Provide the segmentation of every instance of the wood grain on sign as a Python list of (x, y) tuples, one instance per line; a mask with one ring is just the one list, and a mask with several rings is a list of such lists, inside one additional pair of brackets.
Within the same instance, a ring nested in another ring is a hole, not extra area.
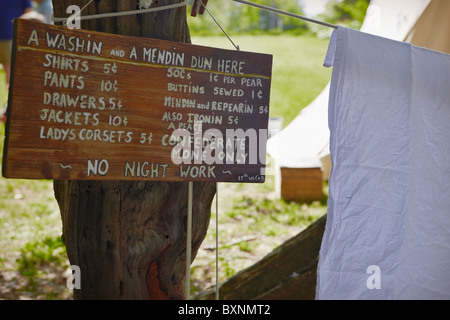
[(11, 82), (9, 96), (3, 164), (3, 176), (9, 178), (54, 179), (133, 180), (264, 182), (265, 146), (267, 135), (272, 55), (226, 50), (153, 39), (121, 36), (90, 31), (74, 30), (16, 19)]

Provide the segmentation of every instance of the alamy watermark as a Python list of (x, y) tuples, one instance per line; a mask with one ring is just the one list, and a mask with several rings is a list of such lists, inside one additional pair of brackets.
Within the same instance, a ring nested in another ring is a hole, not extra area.
[(81, 29), (81, 11), (79, 6), (76, 5), (72, 5), (67, 7), (66, 13), (73, 14), (67, 19), (66, 23), (66, 26), (70, 29)]
[[(173, 163), (177, 165), (186, 164), (204, 164), (211, 165), (215, 164), (240, 165), (267, 165), (266, 148), (269, 131), (268, 129), (258, 129), (250, 128), (245, 130), (241, 128), (230, 128), (222, 130), (215, 128), (209, 128), (203, 132), (202, 127), (202, 122), (195, 120), (193, 128), (193, 135), (190, 130), (182, 129), (174, 130), (172, 134), (168, 139), (167, 144), (172, 145), (171, 159)], [(274, 174), (263, 167), (261, 174)], [(278, 130), (270, 130), (271, 135), (278, 133)]]
[(381, 289), (381, 270), (379, 266), (377, 265), (371, 265), (367, 267), (366, 272), (366, 273), (371, 274), (366, 281), (366, 284), (367, 288), (371, 290), (376, 289)]
[(66, 286), (71, 290), (76, 289), (81, 289), (81, 271), (79, 266), (75, 265), (72, 265), (67, 268), (67, 272), (69, 273), (69, 276), (66, 282)]

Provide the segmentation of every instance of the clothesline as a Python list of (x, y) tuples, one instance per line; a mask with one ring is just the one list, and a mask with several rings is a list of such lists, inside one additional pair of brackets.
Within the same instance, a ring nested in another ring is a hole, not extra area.
[[(159, 7), (154, 7), (146, 9), (141, 9), (126, 11), (117, 12), (105, 13), (90, 15), (80, 15), (79, 19), (82, 20), (98, 19), (130, 15), (147, 13), (166, 10), (172, 9), (184, 6), (188, 4), (191, 0), (185, 0), (185, 1), (178, 3), (163, 6)], [(54, 17), (52, 12), (52, 18), (51, 16), (52, 21), (57, 22), (65, 22), (70, 18), (62, 18)]]
[(249, 1), (243, 0), (231, 0), (233, 1), (251, 6), (256, 7), (260, 9), (288, 16), (293, 18), (302, 20), (318, 24), (336, 29), (338, 27), (335, 25), (331, 24), (318, 20), (302, 16), (285, 11), (275, 8), (258, 4)]
[[(146, 9), (142, 9), (118, 12), (105, 13), (90, 15), (84, 15), (79, 17), (80, 20), (84, 20), (106, 18), (122, 16), (147, 13), (165, 10), (172, 9), (183, 6), (187, 5), (190, 0), (186, 0), (179, 3), (158, 7), (154, 7)], [(297, 19), (303, 20), (309, 22), (329, 27), (336, 29), (338, 26), (331, 24), (318, 20), (302, 16), (285, 11), (275, 8), (254, 3), (249, 1), (243, 0), (231, 0), (233, 1), (255, 7), (264, 10), (291, 17)], [(54, 17), (52, 13), (51, 21), (58, 22), (65, 22), (70, 18), (64, 18)]]

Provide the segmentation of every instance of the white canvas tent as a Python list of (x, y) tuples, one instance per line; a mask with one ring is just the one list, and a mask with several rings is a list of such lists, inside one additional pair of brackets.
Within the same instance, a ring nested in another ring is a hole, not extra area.
[[(444, 52), (450, 53), (450, 0), (371, 0), (361, 31), (400, 41), (407, 41), (413, 44)], [(328, 178), (331, 165), (329, 157), (328, 100), (329, 86), (328, 84), (315, 100), (301, 111), (293, 121), (281, 131), (268, 140), (267, 149), (269, 154), (275, 161), (279, 167), (298, 168), (307, 168), (322, 167), (324, 180)]]

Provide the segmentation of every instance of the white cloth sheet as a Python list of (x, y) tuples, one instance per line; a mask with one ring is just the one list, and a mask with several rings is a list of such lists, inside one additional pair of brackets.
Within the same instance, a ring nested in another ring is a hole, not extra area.
[(331, 160), (333, 164), (329, 184), (328, 216), (320, 253), (316, 299), (450, 299), (450, 55), (346, 28), (339, 27), (333, 34), (325, 64), (333, 63), (328, 115), (329, 119)]
[[(327, 170), (329, 165), (321, 162), (321, 157), (329, 155), (329, 131), (327, 121), (328, 113), (329, 83), (321, 93), (307, 106), (299, 114), (296, 118), (277, 134), (273, 135), (267, 142), (267, 151), (280, 167), (297, 167), (301, 168), (322, 167)], [(411, 30), (431, 0), (371, 0), (362, 26), (361, 31), (389, 38), (395, 40), (403, 41)]]

